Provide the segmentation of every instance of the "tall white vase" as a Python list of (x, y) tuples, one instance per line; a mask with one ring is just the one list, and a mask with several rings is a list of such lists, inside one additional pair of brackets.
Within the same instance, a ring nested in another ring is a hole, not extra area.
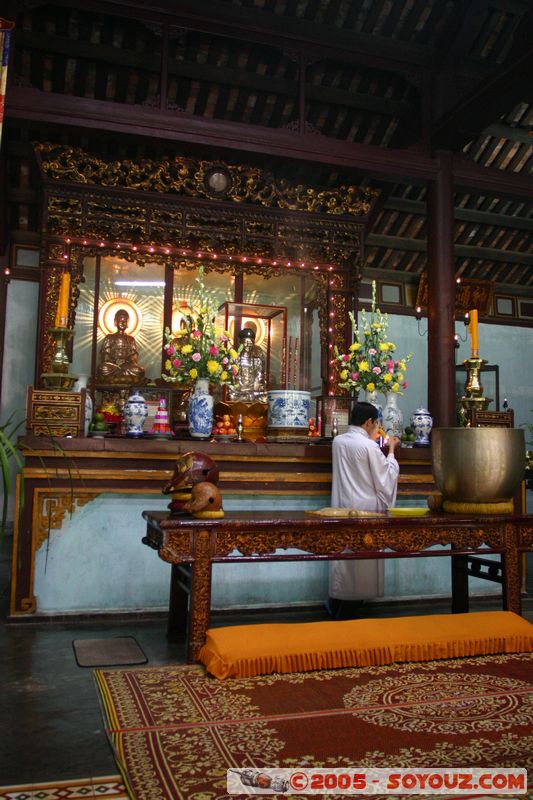
[(80, 374), (73, 387), (73, 392), (79, 392), (83, 389), (85, 389), (85, 403), (84, 426), (84, 435), (87, 437), (93, 414), (93, 401), (87, 386), (90, 376), (87, 374)]
[(403, 415), (398, 403), (398, 395), (394, 392), (391, 391), (386, 394), (386, 403), (383, 412), (383, 428), (387, 434), (400, 437), (403, 431)]
[(378, 418), (381, 425), (383, 410), (382, 406), (379, 400), (379, 394), (377, 390), (370, 391), (366, 390), (365, 395), (365, 402), (370, 403), (376, 407), (378, 411)]
[(213, 422), (213, 407), (214, 401), (213, 397), (209, 392), (209, 383), (208, 379), (200, 378), (196, 380), (194, 391), (189, 398), (188, 407), (189, 430), (191, 437), (201, 439), (206, 439), (211, 437)]

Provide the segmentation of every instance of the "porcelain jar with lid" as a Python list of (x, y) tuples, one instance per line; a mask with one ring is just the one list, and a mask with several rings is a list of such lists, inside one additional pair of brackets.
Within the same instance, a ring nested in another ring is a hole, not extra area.
[(429, 411), (424, 406), (419, 406), (413, 413), (410, 419), (411, 427), (415, 435), (415, 439), (414, 446), (430, 446), (430, 436), (433, 425), (433, 419)]

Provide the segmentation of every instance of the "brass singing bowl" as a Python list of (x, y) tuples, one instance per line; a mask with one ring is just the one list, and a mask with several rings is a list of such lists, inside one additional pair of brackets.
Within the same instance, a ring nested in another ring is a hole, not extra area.
[(434, 479), (438, 489), (446, 499), (457, 502), (486, 503), (505, 501), (511, 499), (523, 478), (525, 471), (525, 438), (523, 429), (498, 427), (476, 427), (472, 428), (433, 428), (431, 441)]

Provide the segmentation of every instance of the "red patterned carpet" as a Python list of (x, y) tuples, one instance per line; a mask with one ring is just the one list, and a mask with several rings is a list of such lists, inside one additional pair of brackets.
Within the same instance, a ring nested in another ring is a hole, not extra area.
[(207, 798), (214, 800), (226, 799), (226, 768), (303, 767), (478, 767), (482, 768), (525, 767), (533, 779), (533, 654), (512, 654), (386, 666), (264, 676), (220, 681), (206, 675), (202, 667), (188, 666), (103, 670), (94, 671), (103, 705), (105, 725), (132, 797), (142, 800)]

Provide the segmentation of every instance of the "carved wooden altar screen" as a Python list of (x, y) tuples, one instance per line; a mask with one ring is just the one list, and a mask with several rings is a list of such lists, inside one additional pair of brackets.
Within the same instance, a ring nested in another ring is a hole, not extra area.
[[(46, 194), (43, 227), (41, 318), (37, 378), (51, 367), (54, 343), (50, 331), (54, 324), (61, 271), (68, 270), (71, 276), (69, 326), (75, 329), (88, 260), (93, 260), (96, 272), (105, 258), (140, 267), (150, 264), (161, 265), (161, 319), (151, 339), (158, 338), (158, 356), (163, 353), (163, 329), (173, 322), (174, 277), (204, 266), (207, 275), (215, 273), (231, 276), (234, 283), (233, 301), (243, 302), (243, 282), (250, 276), (281, 280), (290, 274), (305, 287), (301, 298), (300, 341), (312, 339), (303, 312), (314, 311), (319, 321), (320, 359), (320, 386), (308, 387), (322, 394), (336, 391), (328, 366), (334, 345), (342, 349), (352, 340), (348, 312), (354, 309), (362, 268), (362, 227), (371, 203), (372, 191), (351, 186), (322, 190), (279, 179), (259, 168), (178, 157), (159, 161), (103, 161), (79, 149), (41, 144), (35, 146)], [(99, 294), (98, 281), (91, 302), (95, 310), (87, 346), (91, 348), (91, 372), (94, 377), (98, 313), (107, 299)]]

